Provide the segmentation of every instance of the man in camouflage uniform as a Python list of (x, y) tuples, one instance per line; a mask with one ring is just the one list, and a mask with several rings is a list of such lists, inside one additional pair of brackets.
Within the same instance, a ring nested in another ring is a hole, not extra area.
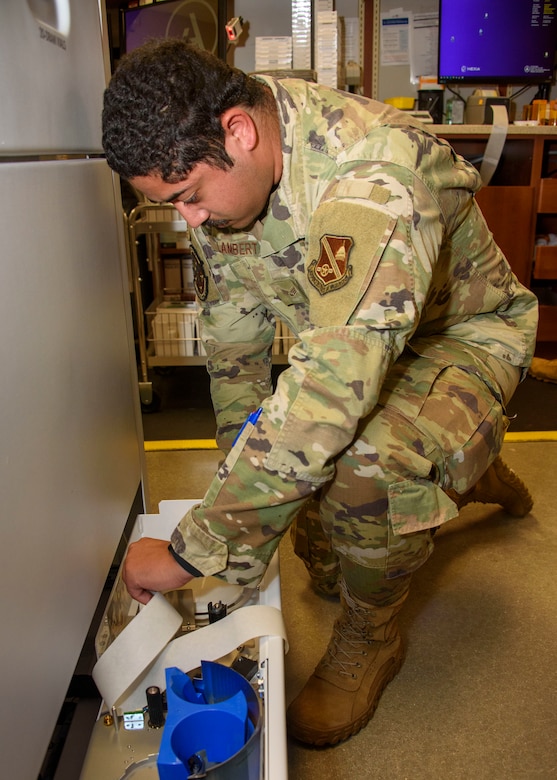
[[(202, 502), (184, 517), (172, 535), (171, 544), (145, 538), (130, 548), (123, 573), (131, 595), (145, 603), (154, 591), (182, 586), (193, 576), (211, 575), (250, 587), (257, 586), (279, 542), (296, 517), (311, 538), (298, 548), (323, 591), (334, 589), (339, 572), (342, 610), (325, 656), (287, 714), (291, 735), (311, 744), (334, 744), (357, 732), (371, 718), (382, 691), (402, 665), (403, 650), (396, 617), (407, 596), (411, 575), (431, 555), (433, 530), (457, 515), (459, 506), (471, 500), (500, 502), (518, 516), (528, 512), (532, 502), (522, 483), (498, 458), (507, 424), (504, 408), (532, 359), (537, 321), (537, 300), (517, 280), (492, 238), (473, 196), (480, 186), (478, 172), (417, 122), (383, 104), (294, 79), (250, 78), (208, 55), (175, 40), (138, 49), (122, 62), (107, 90), (103, 115), (104, 143), (109, 164), (151, 200), (172, 202), (191, 227), (199, 311), (218, 426), (218, 444), (227, 454)], [(274, 391), (271, 386), (270, 357), (277, 317), (298, 336)], [(324, 571), (314, 567), (312, 550), (327, 550)], [(248, 412), (254, 414), (238, 435)]]

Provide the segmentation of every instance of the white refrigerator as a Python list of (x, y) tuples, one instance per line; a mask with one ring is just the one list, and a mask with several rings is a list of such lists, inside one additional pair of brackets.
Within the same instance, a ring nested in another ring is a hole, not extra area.
[(101, 100), (108, 73), (102, 0), (0, 0), (0, 380), (0, 555), (0, 602), (2, 618), (0, 661), (5, 691), (0, 733), (1, 775), (7, 779), (36, 780), (115, 552), (135, 499), (142, 494), (142, 440), (120, 195), (101, 152)]

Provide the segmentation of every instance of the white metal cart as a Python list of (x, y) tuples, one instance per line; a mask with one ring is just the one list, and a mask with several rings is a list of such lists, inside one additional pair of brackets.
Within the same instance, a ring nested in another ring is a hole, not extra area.
[[(160, 205), (146, 202), (134, 207), (126, 218), (128, 242), (129, 270), (133, 294), (139, 357), (139, 388), (141, 405), (144, 412), (156, 412), (160, 407), (160, 399), (154, 389), (148, 370), (172, 366), (205, 365), (206, 355), (200, 336), (197, 318), (188, 225), (171, 204)], [(287, 362), (288, 351), (296, 339), (285, 323), (277, 319), (275, 340), (272, 349), (273, 363), (280, 364)], [(146, 307), (143, 292), (143, 279), (139, 254), (142, 235), (144, 235), (147, 267), (152, 279), (153, 301)]]
[[(139, 384), (140, 398), (143, 411), (156, 411), (161, 404), (149, 377), (149, 369), (156, 367), (204, 364), (206, 358), (197, 332), (188, 225), (171, 204), (142, 203), (132, 209), (126, 218), (132, 291), (133, 295), (139, 357)], [(139, 255), (142, 235), (144, 236), (147, 268), (152, 277), (153, 301), (146, 307), (143, 292), (143, 277)], [(163, 238), (175, 239), (166, 244)]]

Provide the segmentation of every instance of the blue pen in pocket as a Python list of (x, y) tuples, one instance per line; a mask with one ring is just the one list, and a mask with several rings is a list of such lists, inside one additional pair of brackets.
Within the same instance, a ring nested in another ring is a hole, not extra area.
[(234, 440), (232, 446), (234, 446), (240, 437), (247, 425), (250, 424), (255, 425), (260, 416), (262, 412), (262, 408), (261, 407), (256, 410), (248, 415), (237, 435)]

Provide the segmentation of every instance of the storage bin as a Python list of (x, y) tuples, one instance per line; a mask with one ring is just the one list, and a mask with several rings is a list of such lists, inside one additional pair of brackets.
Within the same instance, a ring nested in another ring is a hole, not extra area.
[(160, 357), (193, 356), (197, 354), (203, 354), (198, 334), (197, 314), (195, 304), (190, 302), (177, 302), (165, 301), (148, 309), (146, 313), (149, 321), (148, 328), (149, 335), (148, 339), (153, 345), (155, 356)]

